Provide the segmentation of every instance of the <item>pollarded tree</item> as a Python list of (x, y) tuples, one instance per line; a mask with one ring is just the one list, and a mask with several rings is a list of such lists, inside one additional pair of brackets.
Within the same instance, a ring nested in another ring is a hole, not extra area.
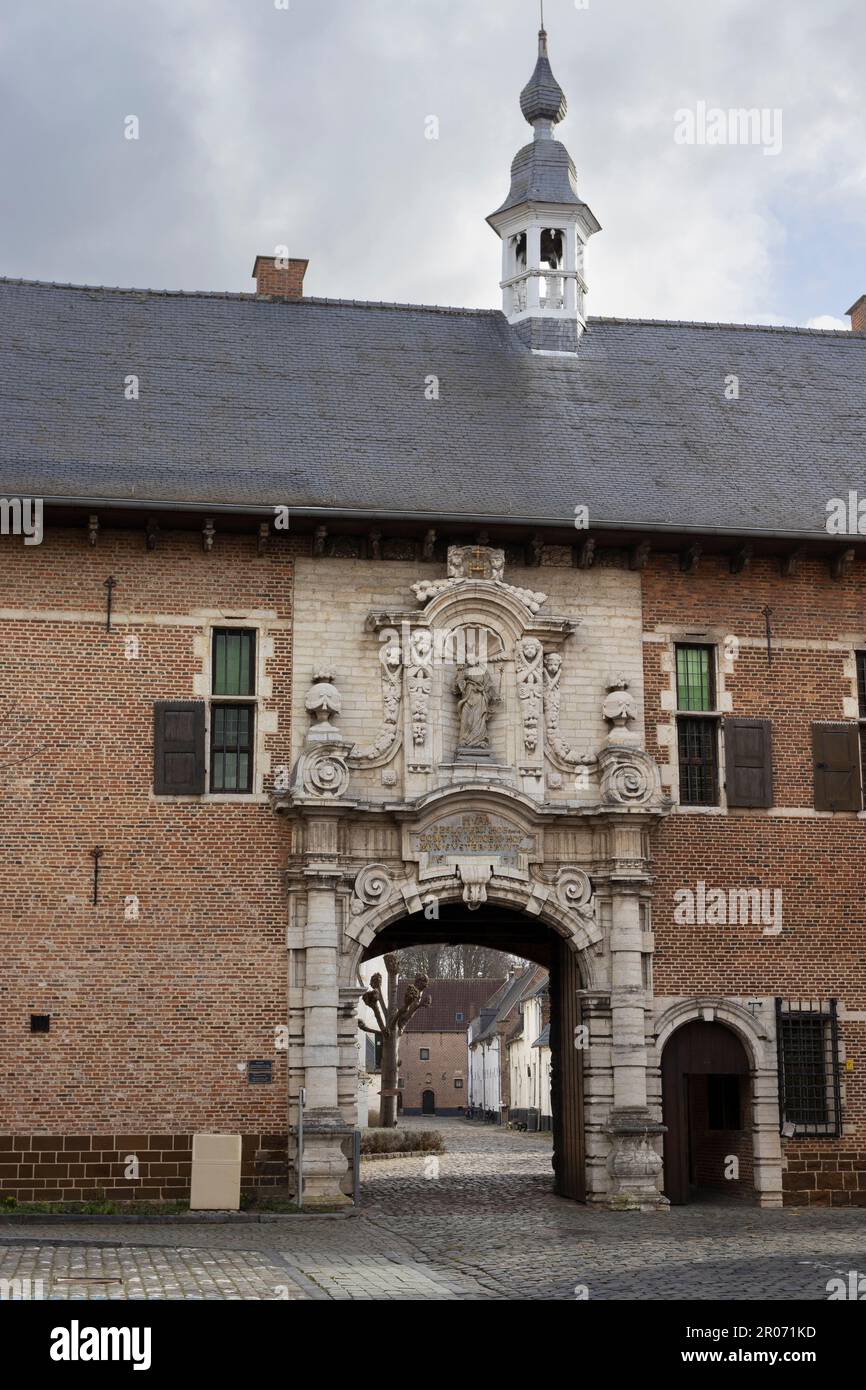
[(382, 975), (378, 973), (372, 975), (369, 988), (362, 997), (374, 1014), (378, 1027), (373, 1027), (359, 1020), (359, 1025), (364, 1031), (379, 1035), (381, 1039), (381, 1091), (380, 1126), (393, 1128), (396, 1124), (398, 1070), (399, 1066), (399, 1041), (409, 1021), (419, 1008), (429, 1006), (430, 999), (426, 992), (428, 977), (424, 974), (416, 974), (413, 984), (406, 984), (402, 1005), (397, 1001), (397, 985), (399, 973), (399, 954), (392, 951), (383, 957), (388, 979), (387, 998), (382, 993)]

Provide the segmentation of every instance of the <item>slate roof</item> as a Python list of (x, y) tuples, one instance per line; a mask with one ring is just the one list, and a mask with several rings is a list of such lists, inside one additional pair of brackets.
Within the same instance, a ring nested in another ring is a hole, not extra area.
[(541, 991), (538, 986), (548, 987), (548, 972), (542, 966), (527, 966), (512, 978), (506, 981), (496, 994), (486, 1001), (486, 1008), (495, 1009), (495, 1015), (489, 1019), (485, 1027), (474, 1034), (470, 1040), (470, 1045), (494, 1037), (499, 1024), (507, 1021), (513, 1016), (515, 1020), (513, 1029), (508, 1034), (509, 1041), (521, 1033), (523, 1025), (521, 1014), (515, 1012), (521, 1000)]
[[(408, 1022), (405, 1032), (426, 1034), (435, 1032), (466, 1033), (472, 1017), (476, 1016), (489, 999), (501, 986), (502, 980), (476, 977), (471, 979), (431, 979), (427, 988), (431, 1001), (429, 1007), (422, 1007)], [(402, 1002), (404, 981), (398, 983), (398, 997)], [(460, 1013), (464, 1016), (457, 1021), (456, 1014)]]
[(535, 140), (521, 148), (512, 160), (510, 189), (503, 203), (488, 217), (488, 221), (505, 211), (528, 201), (533, 201), (573, 206), (585, 206), (578, 192), (575, 165), (566, 147), (556, 139)]
[(533, 73), (520, 94), (520, 108), (526, 120), (531, 124), (541, 118), (555, 123), (561, 122), (567, 113), (567, 101), (563, 91), (553, 74), (549, 60), (547, 49), (547, 35), (543, 28), (539, 32), (539, 54)]
[[(113, 499), (255, 510), (285, 503), (299, 511), (570, 526), (576, 505), (588, 505), (592, 527), (825, 536), (826, 501), (861, 483), (866, 415), (866, 334), (592, 318), (576, 357), (531, 354), (500, 313), (323, 300), (277, 301), (240, 296), (55, 286), (0, 280), (0, 496), (33, 495), (107, 504)], [(126, 402), (122, 386), (129, 373), (140, 377), (140, 400)], [(725, 400), (725, 376), (739, 376), (740, 400)], [(439, 378), (439, 400), (425, 400), (425, 378)]]

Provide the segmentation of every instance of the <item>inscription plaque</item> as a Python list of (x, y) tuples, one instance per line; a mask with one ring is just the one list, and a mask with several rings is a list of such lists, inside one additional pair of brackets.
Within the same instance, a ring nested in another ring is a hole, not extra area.
[(482, 813), (466, 813), (441, 820), (414, 836), (418, 852), (426, 857), (429, 867), (446, 864), (449, 858), (457, 856), (481, 856), (494, 855), (502, 862), (517, 867), (519, 856), (532, 852), (535, 847), (534, 837), (508, 821)]

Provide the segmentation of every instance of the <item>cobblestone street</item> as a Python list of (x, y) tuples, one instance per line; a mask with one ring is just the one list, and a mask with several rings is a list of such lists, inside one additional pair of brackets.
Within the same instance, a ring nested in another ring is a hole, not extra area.
[(448, 1150), (435, 1162), (421, 1158), (371, 1161), (363, 1165), (363, 1202), (361, 1215), (278, 1219), (254, 1224), (111, 1225), (95, 1223), (18, 1225), (0, 1222), (0, 1278), (42, 1280), (42, 1296), (52, 1299), (231, 1299), (235, 1300), (390, 1299), (680, 1300), (684, 1299), (825, 1300), (827, 1280), (855, 1270), (866, 1273), (866, 1212), (857, 1209), (764, 1211), (732, 1201), (678, 1208), (666, 1215), (616, 1214), (589, 1210), (550, 1194), (550, 1136), (518, 1134), (464, 1121), (426, 1118), (405, 1120), (406, 1127), (441, 1130)]

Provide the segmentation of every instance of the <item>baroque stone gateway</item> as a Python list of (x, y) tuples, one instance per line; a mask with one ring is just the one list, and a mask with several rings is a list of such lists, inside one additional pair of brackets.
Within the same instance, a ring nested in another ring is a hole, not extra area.
[[(462, 910), (533, 919), (564, 980), (585, 999), (595, 1061), (582, 1075), (584, 1105), (592, 1105), (587, 1166), (583, 1159), (583, 1114), (576, 1094), (561, 1097), (557, 1172), (560, 1189), (569, 1195), (644, 1207), (664, 1202), (657, 1184), (662, 1162), (653, 1144), (663, 1130), (650, 1099), (642, 991), (650, 929), (649, 832), (670, 809), (656, 766), (635, 740), (625, 747), (616, 742), (623, 710), (634, 720), (634, 701), (619, 701), (611, 732), (584, 755), (592, 774), (580, 789), (557, 778), (548, 786), (555, 746), (547, 741), (541, 682), (546, 647), (568, 671), (576, 623), (550, 611), (547, 596), (534, 591), (530, 608), (525, 591), (504, 581), (501, 553), (476, 545), (470, 565), (458, 549), (447, 554), (448, 580), (414, 585), (419, 607), (399, 616), (409, 631), (409, 651), (419, 629), (431, 638), (421, 649), (441, 648), (440, 635), (482, 631), (492, 664), (467, 666), (451, 679), (448, 665), (431, 672), (423, 745), (414, 737), (411, 701), (397, 694), (391, 708), (403, 708), (403, 737), (390, 741), (390, 782), (377, 786), (369, 768), (352, 764), (356, 738), (330, 729), (323, 754), (321, 714), (340, 709), (339, 670), (358, 672), (358, 632), (334, 636), (329, 649), (337, 675), (316, 673), (304, 707), (313, 714), (286, 793), (275, 793), (275, 806), (296, 825), (289, 878), (291, 947), (306, 957), (306, 987), (291, 993), (290, 1036), (339, 1036), (340, 1022), (359, 993), (358, 970), (364, 958), (381, 953), (382, 934), (397, 928), (411, 939), (413, 920), (426, 925), (421, 905), (434, 899), (445, 931), (461, 932)], [(352, 1121), (340, 1103), (352, 1090), (355, 1064), (346, 1030), (342, 1047), (304, 1045), (302, 1077), (306, 1092), (305, 1200), (332, 1204), (345, 1170), (343, 1144)], [(376, 666), (391, 648), (391, 632), (366, 646), (367, 686), (374, 690)], [(362, 629), (381, 636), (385, 619), (369, 613)], [(537, 672), (531, 704), (527, 696), (527, 671)], [(376, 865), (364, 861), (367, 847), (375, 846)], [(355, 712), (363, 723), (371, 711), (363, 706)], [(408, 684), (412, 657), (400, 676)], [(311, 950), (317, 967), (311, 991)]]

